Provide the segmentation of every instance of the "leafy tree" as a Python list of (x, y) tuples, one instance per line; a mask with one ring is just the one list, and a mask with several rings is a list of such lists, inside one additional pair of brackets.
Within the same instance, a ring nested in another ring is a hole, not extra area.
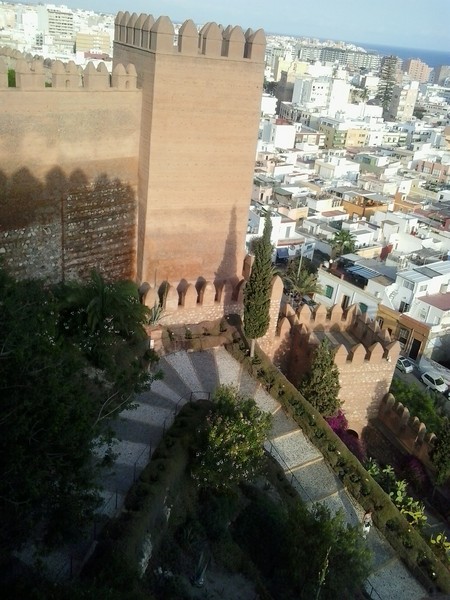
[(339, 256), (348, 252), (354, 252), (355, 248), (356, 237), (349, 231), (345, 230), (340, 230), (334, 234), (334, 238), (331, 242), (331, 245), (334, 251), (334, 256)]
[(289, 563), (293, 578), (301, 598), (318, 598), (322, 600), (354, 597), (354, 594), (369, 574), (370, 566), (370, 552), (365, 544), (358, 527), (350, 527), (345, 524), (342, 512), (332, 515), (327, 507), (316, 503), (309, 513), (305, 506), (298, 503), (290, 513), (288, 523)]
[(278, 82), (273, 81), (269, 81), (266, 79), (264, 79), (264, 85), (263, 83), (264, 91), (265, 92), (269, 94), (274, 95), (278, 84)]
[(437, 470), (436, 481), (438, 485), (443, 484), (450, 476), (450, 420), (445, 419), (437, 434), (437, 439), (433, 448), (430, 454), (433, 463)]
[(2, 399), (0, 423), (0, 451), (2, 458), (0, 485), (1, 512), (0, 543), (2, 553), (18, 547), (30, 534), (30, 529), (37, 523), (49, 537), (68, 535), (81, 527), (97, 504), (91, 455), (96, 407), (85, 384), (83, 370), (85, 362), (77, 349), (63, 340), (58, 334), (57, 300), (37, 282), (16, 283), (0, 271), (0, 294), (2, 309), (0, 313), (0, 336), (2, 343), (0, 366), (0, 394)]
[(438, 415), (436, 408), (436, 402), (434, 398), (434, 392), (430, 392), (422, 390), (416, 385), (411, 385), (399, 379), (394, 377), (391, 383), (390, 392), (395, 396), (396, 400), (400, 402), (407, 407), (412, 416), (417, 416), (426, 426), (428, 431), (438, 432), (443, 424), (443, 418)]
[(8, 69), (8, 74), (7, 72), (8, 78), (8, 87), (16, 87), (16, 73), (14, 69)]
[(272, 245), (270, 240), (271, 236), (272, 226), (269, 211), (266, 215), (262, 238), (256, 238), (253, 243), (253, 249), (255, 257), (251, 272), (250, 277), (244, 288), (244, 329), (246, 334), (251, 340), (251, 346), (250, 355), (254, 357), (255, 340), (265, 335), (269, 326), (270, 320), (270, 300), (271, 284), (273, 275), (272, 262)]
[[(133, 390), (145, 380), (151, 381), (146, 372), (145, 345), (132, 342), (132, 320), (124, 315), (120, 331), (121, 335), (129, 328), (129, 341), (117, 334), (113, 357), (120, 365), (111, 370), (93, 368), (90, 352), (86, 350), (92, 331), (100, 331), (99, 319), (90, 321), (75, 310), (72, 316), (68, 308), (61, 305), (61, 289), (46, 288), (40, 281), (16, 282), (0, 269), (0, 398), (0, 451), (2, 458), (0, 485), (0, 553), (7, 554), (39, 531), (47, 541), (57, 541), (78, 533), (97, 506), (98, 496), (94, 483), (97, 475), (92, 455), (93, 446), (106, 436), (104, 423), (130, 402)], [(76, 331), (75, 320), (80, 319), (81, 328)], [(139, 320), (133, 330), (138, 331)]]
[(229, 386), (220, 386), (216, 391), (214, 397), (214, 407), (208, 415), (205, 427), (201, 432), (199, 449), (196, 454), (197, 459), (194, 465), (192, 473), (194, 478), (202, 488), (208, 488), (219, 491), (226, 491), (238, 483), (251, 480), (259, 470), (264, 456), (263, 444), (267, 436), (270, 425), (270, 415), (262, 412), (257, 406), (253, 399), (241, 396), (236, 389)]
[(334, 362), (334, 356), (327, 339), (324, 339), (320, 344), (315, 351), (310, 370), (301, 381), (299, 386), (299, 390), (310, 403), (324, 416), (331, 416), (337, 411), (340, 405), (338, 394), (340, 389), (339, 378), (339, 371)]
[[(140, 302), (137, 285), (130, 281), (106, 282), (100, 274), (93, 270), (90, 280), (86, 283), (73, 282), (63, 285), (58, 291), (60, 302), (60, 326), (65, 335), (77, 345), (90, 363), (102, 372), (102, 378), (114, 384), (114, 389), (111, 396), (114, 400), (113, 405), (120, 405), (130, 399), (130, 394), (139, 390), (142, 385), (149, 382), (146, 372), (143, 368), (143, 357), (145, 350), (147, 336), (144, 327), (150, 319), (150, 310)], [(110, 413), (111, 403), (108, 403), (107, 413)]]
[(359, 528), (346, 526), (341, 513), (332, 516), (326, 507), (318, 504), (310, 511), (299, 501), (293, 502), (286, 508), (253, 489), (250, 503), (236, 520), (233, 527), (234, 536), (246, 550), (258, 568), (273, 596), (287, 600), (292, 600), (317, 598), (333, 600), (337, 598), (353, 598), (369, 573), (370, 565), (370, 553), (361, 535)]

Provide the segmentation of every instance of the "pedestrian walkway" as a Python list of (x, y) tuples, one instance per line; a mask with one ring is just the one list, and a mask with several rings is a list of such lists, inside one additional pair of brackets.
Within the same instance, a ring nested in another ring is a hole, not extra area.
[[(223, 347), (200, 352), (176, 352), (162, 357), (159, 365), (164, 375), (163, 380), (155, 381), (149, 390), (137, 396), (134, 409), (123, 411), (113, 424), (118, 440), (114, 450), (117, 455), (116, 461), (109, 471), (105, 471), (99, 483), (103, 488), (104, 505), (99, 512), (99, 518), (112, 516), (121, 510), (126, 493), (147, 463), (151, 455), (182, 405), (190, 400), (208, 397), (219, 384), (233, 385), (243, 394), (254, 398), (261, 410), (272, 413), (273, 422), (266, 449), (282, 467), (287, 477), (302, 499), (309, 504), (317, 502), (325, 504), (333, 513), (341, 509), (348, 524), (361, 526), (364, 511), (344, 489), (341, 482), (326, 464), (321, 453), (307, 438), (294, 420), (286, 415), (279, 403), (261, 387)], [(398, 559), (390, 546), (373, 526), (366, 541), (374, 554), (371, 574), (367, 582), (367, 591), (378, 600), (420, 600), (426, 596), (426, 591), (414, 578)], [(77, 561), (80, 566), (87, 549), (87, 544), (78, 546)], [(59, 570), (67, 576), (67, 569), (73, 569), (73, 561), (68, 561), (66, 556), (65, 568)]]
[[(301, 498), (308, 504), (319, 502), (327, 506), (333, 514), (341, 509), (347, 523), (354, 526), (361, 526), (364, 511), (347, 492), (340, 481), (325, 462), (321, 453), (307, 438), (293, 419), (286, 415), (279, 403), (259, 385), (223, 347), (201, 352), (178, 352), (163, 357), (159, 363), (165, 378), (153, 384), (151, 390), (137, 398), (138, 411), (125, 411), (117, 423), (122, 443), (125, 447), (129, 444), (132, 452), (135, 443), (142, 442), (141, 434), (144, 428), (149, 434), (148, 440), (154, 448), (162, 437), (165, 428), (171, 424), (177, 410), (189, 397), (199, 398), (214, 391), (218, 384), (234, 385), (242, 395), (252, 396), (261, 409), (272, 414), (274, 422), (265, 448), (277, 460)], [(366, 541), (374, 555), (371, 574), (367, 582), (367, 592), (379, 600), (420, 600), (426, 596), (426, 591), (402, 564), (391, 547), (373, 526)], [(116, 466), (117, 480), (108, 479), (108, 483), (113, 489), (116, 484), (122, 491), (127, 485), (124, 475), (126, 471), (123, 467), (129, 463), (128, 453), (119, 455)], [(128, 484), (132, 484), (131, 473), (128, 469)]]

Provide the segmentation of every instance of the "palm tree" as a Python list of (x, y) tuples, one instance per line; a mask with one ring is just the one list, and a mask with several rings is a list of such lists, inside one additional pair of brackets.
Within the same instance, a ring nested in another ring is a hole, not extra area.
[(145, 338), (144, 325), (148, 322), (149, 314), (149, 309), (140, 303), (137, 285), (130, 281), (106, 282), (100, 273), (92, 271), (90, 280), (86, 283), (72, 282), (65, 285), (62, 291), (61, 314), (62, 326), (76, 338), (83, 340), (82, 346), (90, 357), (96, 362), (102, 362), (101, 357), (105, 350), (117, 341), (124, 340), (136, 340)]
[(284, 285), (290, 293), (297, 294), (301, 296), (312, 296), (317, 293), (318, 294), (324, 293), (322, 287), (318, 282), (317, 275), (308, 271), (307, 269), (303, 268), (299, 271), (289, 267), (284, 277)]
[(356, 238), (350, 231), (346, 230), (340, 230), (334, 234), (334, 239), (330, 242), (334, 252), (334, 257), (339, 256), (347, 252), (353, 252), (355, 249)]

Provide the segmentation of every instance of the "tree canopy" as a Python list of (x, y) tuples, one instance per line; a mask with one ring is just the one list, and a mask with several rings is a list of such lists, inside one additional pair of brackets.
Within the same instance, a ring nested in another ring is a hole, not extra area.
[(331, 416), (338, 410), (340, 403), (338, 396), (340, 388), (339, 379), (339, 371), (334, 362), (334, 356), (327, 339), (324, 339), (315, 350), (310, 370), (301, 381), (299, 386), (299, 390), (310, 403), (324, 416)]
[(270, 240), (272, 228), (270, 213), (266, 213), (263, 234), (261, 238), (256, 238), (253, 242), (254, 261), (249, 279), (244, 288), (244, 329), (247, 336), (252, 340), (251, 354), (253, 357), (254, 349), (254, 340), (263, 336), (267, 331), (270, 321), (270, 300), (271, 284), (273, 276), (272, 261), (272, 245)]
[(264, 454), (263, 446), (270, 426), (270, 415), (262, 412), (257, 406), (253, 399), (242, 396), (232, 386), (219, 386), (214, 395), (214, 405), (207, 419), (205, 427), (201, 433), (199, 447), (196, 454), (197, 458), (193, 468), (193, 475), (201, 487), (221, 491), (229, 489), (238, 483), (252, 480), (261, 465)]
[(323, 505), (315, 504), (310, 511), (299, 501), (295, 501), (286, 509), (278, 502), (252, 489), (251, 502), (242, 512), (233, 525), (237, 539), (250, 555), (274, 597), (290, 600), (319, 598), (323, 600), (341, 598), (353, 598), (369, 573), (370, 567), (370, 552), (362, 537), (359, 527), (346, 526), (341, 512), (334, 515)]
[(431, 453), (431, 459), (437, 471), (436, 478), (438, 485), (445, 483), (450, 477), (450, 422), (447, 417), (442, 423), (437, 433), (437, 439)]
[[(92, 451), (98, 437), (104, 433), (103, 421), (131, 403), (133, 391), (146, 381), (145, 345), (136, 344), (130, 329), (127, 338), (119, 327), (112, 345), (114, 361), (126, 357), (128, 364), (111, 365), (109, 360), (93, 360), (90, 351), (91, 331), (99, 331), (98, 318), (89, 321), (87, 304), (83, 309), (81, 301), (73, 315), (64, 301), (64, 289), (47, 288), (41, 281), (15, 281), (0, 269), (0, 337), (2, 344), (0, 351), (0, 451), (2, 458), (0, 485), (0, 550), (4, 556), (38, 531), (47, 541), (64, 539), (78, 531), (97, 505), (98, 497), (95, 487), (96, 471)], [(128, 306), (124, 306), (122, 318), (129, 319)], [(132, 330), (137, 333), (142, 323), (138, 319)], [(99, 367), (104, 361), (106, 368)]]

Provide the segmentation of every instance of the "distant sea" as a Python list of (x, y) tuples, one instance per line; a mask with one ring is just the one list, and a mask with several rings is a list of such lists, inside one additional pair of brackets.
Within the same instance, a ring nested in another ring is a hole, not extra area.
[(408, 48), (380, 45), (369, 44), (358, 42), (357, 45), (364, 48), (368, 51), (374, 51), (379, 54), (384, 55), (394, 55), (404, 60), (411, 58), (418, 58), (431, 67), (435, 67), (441, 65), (450, 65), (450, 51), (429, 50), (414, 48)]

